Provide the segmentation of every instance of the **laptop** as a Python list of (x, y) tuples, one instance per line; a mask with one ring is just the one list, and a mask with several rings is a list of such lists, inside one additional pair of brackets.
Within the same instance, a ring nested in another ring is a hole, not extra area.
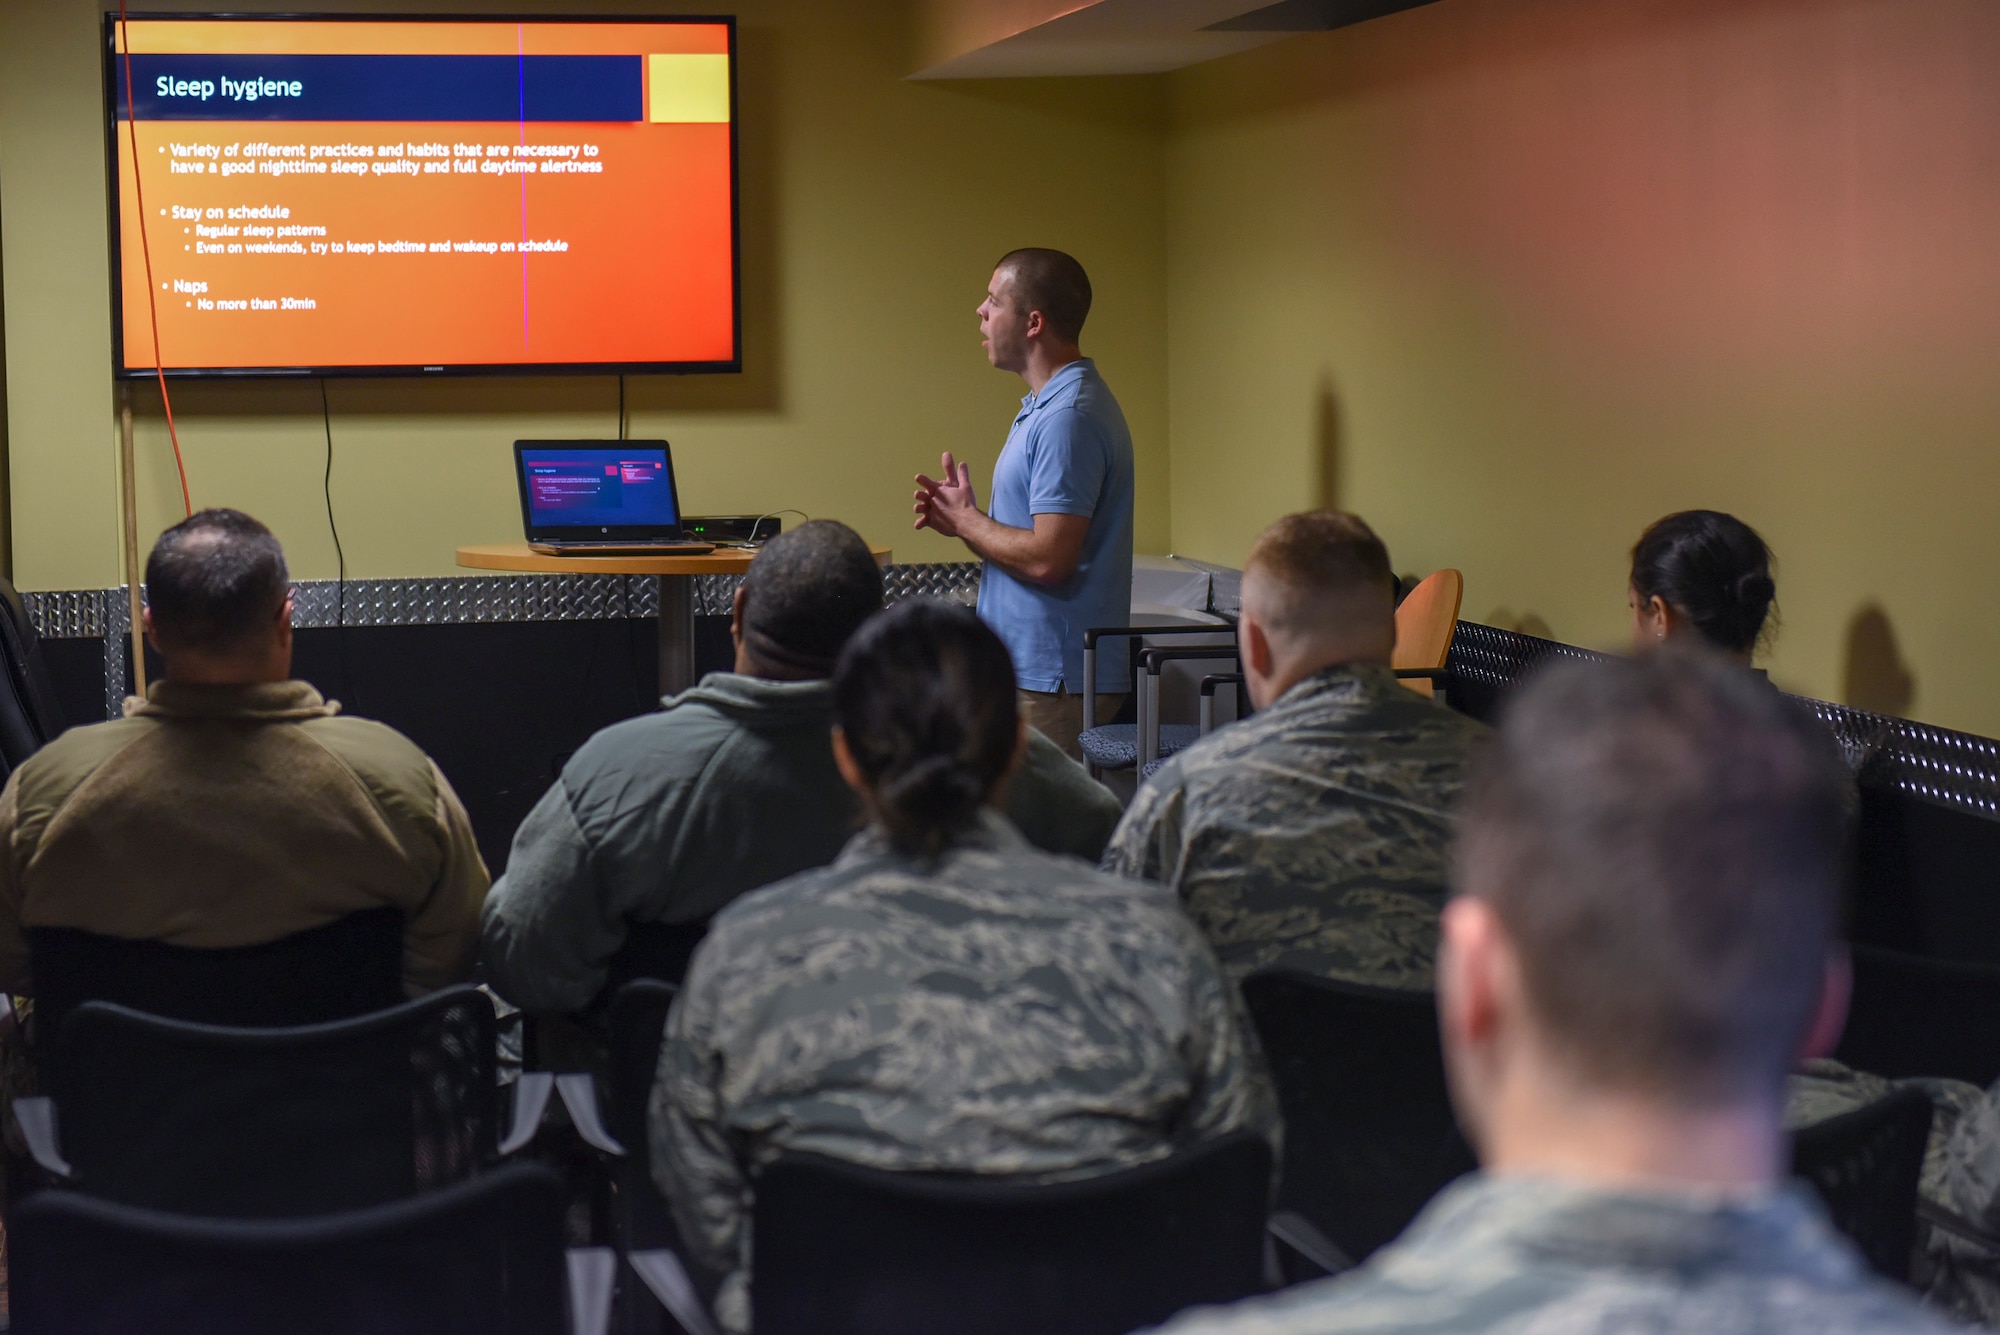
[(713, 544), (688, 538), (683, 531), (669, 445), (666, 440), (516, 440), (514, 449), (526, 539), (532, 551), (553, 555), (696, 555), (714, 551)]

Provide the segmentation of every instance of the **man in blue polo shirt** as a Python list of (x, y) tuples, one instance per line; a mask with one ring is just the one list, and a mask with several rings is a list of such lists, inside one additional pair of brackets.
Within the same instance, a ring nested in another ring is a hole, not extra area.
[[(1012, 652), (1025, 720), (1077, 757), (1082, 717), (1082, 637), (1090, 627), (1123, 625), (1129, 620), (1133, 535), (1134, 469), (1130, 434), (1116, 399), (1077, 343), (1091, 303), (1091, 286), (1080, 263), (1061, 251), (1028, 247), (1000, 259), (978, 312), (990, 364), (1021, 376), (1029, 390), (994, 469), (991, 512), (979, 510), (968, 466), (944, 453), (942, 480), (918, 475), (914, 525), (961, 539), (984, 563), (978, 610)], [(1098, 660), (1099, 721), (1116, 711), (1129, 687), (1123, 640), (1102, 645)]]

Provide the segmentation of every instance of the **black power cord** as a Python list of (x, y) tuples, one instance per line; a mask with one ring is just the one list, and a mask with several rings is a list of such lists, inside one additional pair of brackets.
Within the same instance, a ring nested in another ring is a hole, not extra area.
[(344, 597), (345, 593), (345, 563), (344, 550), (338, 530), (331, 493), (331, 477), (333, 465), (333, 442), (327, 382), (325, 377), (320, 377), (320, 383), (325, 441), (325, 465), (323, 479), (323, 491), (328, 522), (337, 557), (337, 587), (336, 642), (343, 691), (353, 702), (355, 694), (345, 635)]

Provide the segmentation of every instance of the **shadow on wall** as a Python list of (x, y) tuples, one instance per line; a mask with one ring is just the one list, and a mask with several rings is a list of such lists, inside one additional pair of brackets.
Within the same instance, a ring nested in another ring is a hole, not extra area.
[(1318, 386), (1315, 410), (1315, 452), (1312, 460), (1316, 478), (1312, 502), (1320, 509), (1341, 510), (1342, 477), (1341, 472), (1343, 435), (1341, 405), (1330, 374), (1323, 372)]
[(1495, 609), (1483, 619), (1483, 624), (1525, 635), (1552, 640), (1556, 638), (1553, 628), (1538, 614), (1528, 611), (1517, 613), (1505, 607)]
[(1846, 636), (1842, 701), (1848, 706), (1884, 715), (1905, 717), (1913, 704), (1916, 691), (1915, 675), (1902, 657), (1895, 632), (1883, 607), (1872, 602), (1863, 605), (1850, 620)]

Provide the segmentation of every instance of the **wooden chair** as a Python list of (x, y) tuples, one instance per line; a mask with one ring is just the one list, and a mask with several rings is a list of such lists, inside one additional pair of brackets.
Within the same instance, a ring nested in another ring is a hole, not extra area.
[[(1459, 570), (1447, 568), (1432, 573), (1411, 590), (1395, 611), (1396, 641), (1390, 666), (1399, 673), (1441, 673), (1445, 667), (1463, 597), (1463, 577)], [(1403, 679), (1411, 689), (1427, 696), (1435, 693), (1435, 679), (1411, 674)]]

